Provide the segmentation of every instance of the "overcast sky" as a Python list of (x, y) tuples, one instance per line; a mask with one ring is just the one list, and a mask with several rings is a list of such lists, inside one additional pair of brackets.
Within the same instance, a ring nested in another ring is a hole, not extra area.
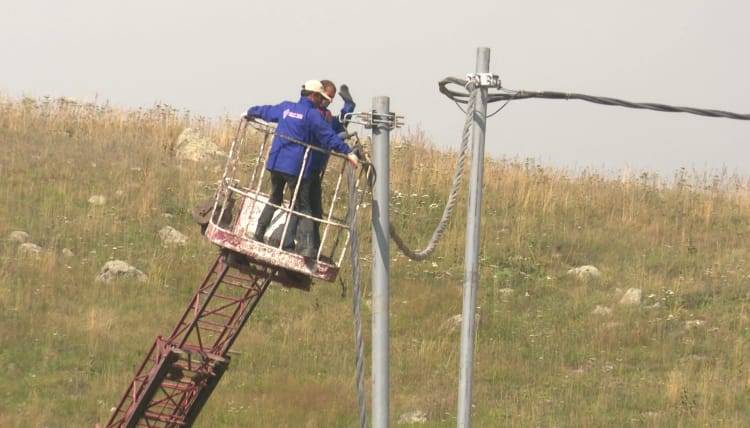
[[(390, 95), (392, 110), (405, 115), (408, 126), (421, 128), (440, 146), (457, 147), (463, 119), (459, 109), (437, 91), (437, 81), (447, 76), (462, 76), (474, 70), (477, 46), (492, 48), (491, 70), (501, 76), (504, 86), (511, 89), (556, 90), (750, 113), (750, 59), (748, 55), (750, 1), (633, 0), (501, 1), (445, 2), (429, 1), (255, 1), (123, 0), (0, 0), (0, 91), (12, 96), (65, 96), (129, 107), (150, 106), (159, 101), (209, 116), (238, 115), (250, 105), (274, 103), (297, 97), (300, 84), (310, 78), (327, 78), (349, 84), (360, 110), (370, 109), (372, 96)], [(680, 167), (716, 170), (724, 167), (750, 176), (750, 122), (599, 106), (576, 101), (525, 100), (512, 103), (488, 124), (487, 151), (495, 157), (535, 158), (546, 165), (580, 168), (654, 170), (667, 174)]]

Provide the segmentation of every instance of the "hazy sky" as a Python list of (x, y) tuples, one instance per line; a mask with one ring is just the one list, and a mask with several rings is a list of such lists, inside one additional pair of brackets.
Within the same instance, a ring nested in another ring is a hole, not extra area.
[[(348, 83), (360, 109), (370, 109), (372, 95), (390, 95), (392, 110), (405, 115), (408, 126), (422, 128), (438, 145), (457, 147), (463, 118), (455, 105), (437, 92), (437, 82), (445, 76), (462, 76), (474, 70), (476, 47), (485, 46), (492, 48), (491, 70), (500, 75), (506, 88), (567, 91), (750, 113), (750, 60), (748, 56), (750, 4), (747, 0), (509, 1), (440, 2), (436, 1), (268, 1), (82, 0), (0, 0), (0, 91), (10, 95), (47, 95), (106, 100), (117, 106), (150, 106), (159, 101), (210, 116), (237, 115), (250, 105), (297, 99), (299, 84), (310, 78), (329, 78), (338, 83)], [(512, 103), (488, 124), (487, 149), (492, 155), (516, 158), (533, 157), (550, 166), (648, 169), (669, 173), (680, 166), (714, 169), (724, 167), (750, 175), (750, 122), (604, 107), (576, 101), (525, 100)]]

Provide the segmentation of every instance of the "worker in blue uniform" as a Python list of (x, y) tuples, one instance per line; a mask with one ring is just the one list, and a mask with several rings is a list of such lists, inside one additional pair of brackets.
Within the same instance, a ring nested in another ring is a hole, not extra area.
[[(325, 153), (320, 152), (316, 152), (312, 154), (312, 170), (310, 180), (311, 209), (314, 218), (323, 219), (322, 194), (322, 179), (325, 172), (329, 156)], [(348, 89), (347, 85), (341, 85), (340, 97), (344, 100), (344, 104), (338, 116), (334, 116), (328, 108), (331, 102), (324, 98), (319, 108), (319, 110), (326, 121), (339, 136), (346, 136), (346, 128), (345, 115), (354, 112), (356, 105), (353, 100)], [(336, 85), (330, 80), (325, 79), (321, 81), (325, 92), (331, 100), (336, 97), (337, 90)], [(317, 243), (320, 244), (320, 222), (314, 221), (314, 237)]]
[[(245, 118), (259, 118), (265, 121), (278, 123), (276, 131), (266, 163), (266, 169), (270, 172), (272, 187), (269, 202), (276, 205), (282, 204), (284, 186), (296, 187), (299, 179), (299, 189), (293, 210), (311, 216), (310, 179), (313, 170), (312, 159), (309, 153), (305, 161), (305, 153), (308, 147), (289, 140), (293, 139), (327, 150), (345, 154), (348, 160), (355, 168), (358, 164), (358, 158), (352, 151), (332, 129), (318, 110), (324, 99), (330, 101), (320, 81), (312, 80), (303, 84), (300, 99), (296, 102), (285, 101), (276, 105), (251, 106), (244, 115)], [(318, 244), (315, 240), (312, 220), (305, 217), (292, 216), (282, 248), (291, 249), (294, 245), (294, 238), (297, 237), (297, 252), (307, 258), (314, 258), (317, 254)], [(276, 210), (272, 205), (266, 205), (259, 218), (254, 237), (261, 242)]]

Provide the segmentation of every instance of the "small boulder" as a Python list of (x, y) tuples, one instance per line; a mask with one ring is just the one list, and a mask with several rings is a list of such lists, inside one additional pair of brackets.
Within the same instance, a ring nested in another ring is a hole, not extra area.
[(608, 316), (612, 314), (612, 309), (609, 307), (604, 306), (600, 305), (597, 305), (592, 312), (593, 315), (606, 316)]
[(642, 290), (639, 288), (629, 288), (622, 297), (619, 302), (621, 305), (628, 306), (633, 306), (640, 305), (642, 301)]
[[(444, 331), (454, 332), (460, 330), (462, 324), (463, 318), (462, 314), (457, 314), (448, 319), (441, 325), (440, 329)], [(480, 317), (480, 313), (475, 313), (475, 325), (479, 324)]]
[(408, 424), (423, 424), (427, 422), (427, 415), (424, 411), (418, 410), (413, 410), (415, 411), (408, 412), (401, 415), (398, 420), (397, 424), (401, 425)]
[(147, 275), (138, 269), (123, 261), (119, 260), (111, 260), (104, 264), (99, 273), (95, 279), (96, 282), (105, 283), (109, 283), (119, 279), (132, 279), (141, 282), (146, 282), (148, 278)]
[(598, 268), (592, 265), (586, 265), (574, 268), (567, 271), (567, 274), (575, 277), (580, 280), (586, 280), (597, 279), (601, 277), (601, 273)]
[(186, 236), (172, 227), (170, 226), (164, 226), (158, 233), (161, 240), (164, 245), (168, 245), (181, 246), (186, 244), (187, 240), (187, 236)]
[(226, 156), (218, 147), (207, 138), (201, 135), (198, 131), (191, 128), (185, 128), (178, 138), (175, 148), (175, 154), (178, 159), (194, 161), (195, 162), (203, 162), (214, 158), (218, 156)]
[(29, 256), (36, 257), (40, 255), (42, 251), (41, 247), (33, 243), (25, 242), (20, 245), (18, 249), (19, 253), (25, 256)]
[(74, 252), (68, 248), (63, 248), (61, 252), (63, 256), (68, 258), (73, 257), (75, 256)]
[(93, 195), (88, 199), (88, 203), (95, 206), (101, 206), (106, 204), (107, 200), (105, 196), (101, 195)]
[(30, 240), (30, 236), (27, 232), (19, 230), (15, 231), (12, 231), (8, 236), (8, 240), (15, 243), (22, 244), (27, 242)]

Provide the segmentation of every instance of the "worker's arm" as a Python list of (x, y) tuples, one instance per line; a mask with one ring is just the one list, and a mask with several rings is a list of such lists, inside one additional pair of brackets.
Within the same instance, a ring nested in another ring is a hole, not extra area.
[(246, 117), (249, 118), (256, 117), (254, 118), (259, 118), (267, 122), (273, 122), (277, 123), (282, 117), (283, 113), (286, 103), (283, 103), (275, 105), (267, 105), (255, 106), (251, 107), (247, 110)]
[(339, 153), (346, 154), (349, 162), (356, 167), (358, 162), (357, 156), (353, 153), (351, 148), (334, 132), (330, 124), (326, 122), (322, 115), (318, 112), (314, 110), (310, 110), (309, 117), (312, 133), (315, 140), (319, 142), (321, 148)]
[(354, 112), (355, 104), (346, 102), (345, 102), (340, 112), (339, 116), (333, 118), (331, 126), (336, 133), (339, 134), (343, 132), (346, 132), (346, 128), (344, 124), (344, 119), (346, 114)]
[(350, 153), (352, 149), (339, 137), (337, 135), (332, 128), (317, 111), (310, 110), (309, 117), (312, 133), (316, 141), (318, 141), (321, 148), (332, 151), (345, 154)]
[(345, 83), (340, 89), (339, 94), (344, 101), (344, 104), (342, 108), (338, 117), (333, 118), (332, 126), (335, 132), (338, 134), (346, 131), (344, 119), (346, 114), (353, 113), (355, 109), (356, 105), (349, 91), (348, 87)]

